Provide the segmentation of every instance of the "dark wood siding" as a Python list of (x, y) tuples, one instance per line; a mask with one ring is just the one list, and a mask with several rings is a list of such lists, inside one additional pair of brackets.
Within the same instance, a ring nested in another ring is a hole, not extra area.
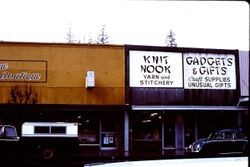
[(202, 89), (196, 90), (178, 89), (148, 88), (130, 88), (130, 104), (137, 105), (227, 105), (237, 105), (239, 97), (237, 91), (233, 91), (213, 90), (200, 90)]

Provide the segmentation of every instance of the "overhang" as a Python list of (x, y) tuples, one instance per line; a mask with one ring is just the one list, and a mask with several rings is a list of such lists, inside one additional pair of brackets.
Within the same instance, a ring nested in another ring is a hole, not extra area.
[(151, 110), (169, 110), (188, 111), (199, 111), (197, 110), (221, 111), (225, 110), (230, 111), (241, 111), (248, 110), (248, 106), (210, 106), (192, 105), (132, 105), (132, 110)]

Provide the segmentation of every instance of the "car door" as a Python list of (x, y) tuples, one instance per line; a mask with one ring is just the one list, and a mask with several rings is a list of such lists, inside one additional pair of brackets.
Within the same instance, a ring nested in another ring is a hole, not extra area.
[(234, 152), (234, 146), (235, 142), (233, 132), (231, 131), (225, 131), (224, 134), (224, 142), (223, 151), (222, 149), (221, 153), (227, 153)]
[(236, 153), (241, 153), (243, 150), (243, 148), (247, 142), (246, 136), (239, 132), (235, 132), (234, 135), (234, 139), (232, 145), (232, 151)]
[(232, 150), (232, 146), (233, 134), (229, 131), (223, 131), (219, 132), (217, 137), (216, 144), (216, 148), (215, 148), (217, 153), (220, 154), (224, 154), (230, 152)]
[(15, 154), (17, 151), (18, 141), (18, 137), (17, 137), (15, 128), (11, 126), (7, 125), (1, 125), (0, 128), (0, 153), (1, 155), (5, 154), (6, 155)]

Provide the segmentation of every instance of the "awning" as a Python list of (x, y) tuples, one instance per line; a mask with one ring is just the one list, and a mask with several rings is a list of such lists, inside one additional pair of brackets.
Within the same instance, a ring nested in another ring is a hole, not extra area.
[(213, 106), (189, 105), (132, 105), (132, 110), (175, 110), (182, 111), (184, 110), (189, 111), (206, 110), (215, 110), (220, 111), (224, 110), (235, 111), (239, 111), (248, 110), (248, 106)]
[(244, 96), (240, 97), (237, 105), (238, 106), (248, 106), (249, 104), (249, 97)]

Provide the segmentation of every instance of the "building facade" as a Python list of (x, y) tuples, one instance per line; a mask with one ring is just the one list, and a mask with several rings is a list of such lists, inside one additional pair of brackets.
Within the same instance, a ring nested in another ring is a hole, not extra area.
[(115, 156), (125, 157), (130, 156), (165, 155), (170, 151), (182, 150), (196, 139), (207, 136), (211, 131), (223, 128), (241, 128), (247, 133), (246, 119), (248, 115), (248, 79), (249, 73), (248, 69), (249, 63), (248, 52), (241, 52), (237, 50), (176, 48), (128, 45), (99, 45), (75, 44), (41, 43), (0, 42), (0, 122), (6, 124), (12, 124), (18, 127), (25, 121), (62, 121), (79, 123), (79, 135), (80, 145), (83, 155), (92, 157)]
[(123, 136), (124, 113), (126, 109), (124, 92), (125, 88), (124, 78), (125, 72), (123, 50), (123, 46), (109, 45), (54, 44), (50, 43), (28, 43), (4, 42), (0, 44), (0, 90), (1, 94), (0, 99), (1, 107), (0, 118), (0, 122), (7, 124), (11, 124), (20, 127), (23, 121), (54, 121), (79, 122), (79, 135), (80, 145), (83, 151), (89, 156), (101, 156), (107, 153), (115, 151), (115, 156), (121, 150), (123, 154), (124, 141)]
[[(241, 102), (242, 98), (248, 101), (241, 93), (240, 79), (239, 56), (238, 50), (179, 48), (153, 47), (151, 46), (125, 46), (126, 66), (126, 103), (130, 104), (131, 110), (129, 115), (131, 132), (132, 137), (130, 142), (131, 150), (137, 154), (144, 153), (148, 151), (149, 155), (154, 151), (160, 154), (167, 154), (172, 150), (177, 151), (189, 146), (193, 142), (201, 138), (207, 137), (210, 133), (219, 129), (237, 129), (243, 127), (245, 134), (247, 131), (247, 123), (248, 107)], [(246, 55), (240, 55), (241, 59), (247, 59)], [(247, 73), (246, 69), (241, 71)]]

